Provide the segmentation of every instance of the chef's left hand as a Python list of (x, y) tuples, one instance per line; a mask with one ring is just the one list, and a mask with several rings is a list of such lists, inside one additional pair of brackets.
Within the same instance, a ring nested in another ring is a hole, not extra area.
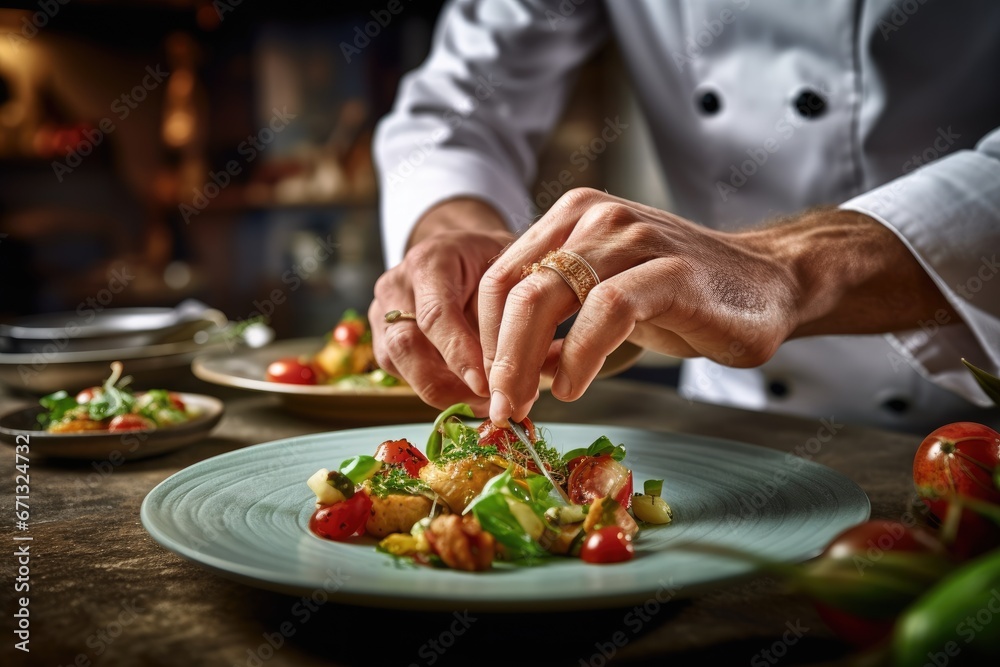
[[(755, 367), (767, 361), (782, 343), (793, 336), (833, 333), (869, 333), (914, 327), (922, 315), (950, 307), (905, 246), (883, 224), (858, 213), (833, 209), (810, 211), (781, 223), (741, 232), (723, 232), (702, 227), (670, 213), (588, 189), (576, 189), (567, 193), (496, 261), (480, 281), (480, 333), (491, 394), (490, 416), (498, 425), (508, 418), (524, 419), (536, 398), (541, 373), (553, 375), (552, 394), (561, 401), (577, 400), (591, 384), (607, 356), (626, 340), (651, 350), (677, 357), (703, 356), (730, 367)], [(538, 269), (522, 278), (523, 269), (559, 248), (577, 253), (593, 267), (601, 282), (588, 293), (582, 306), (575, 291), (554, 270)], [(565, 339), (553, 341), (556, 326), (580, 310)]]

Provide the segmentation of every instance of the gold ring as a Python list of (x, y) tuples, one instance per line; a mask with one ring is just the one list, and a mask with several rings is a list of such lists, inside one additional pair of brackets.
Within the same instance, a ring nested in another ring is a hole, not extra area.
[(386, 323), (393, 323), (402, 320), (409, 320), (416, 321), (416, 314), (411, 312), (396, 310), (391, 310), (385, 314), (384, 318)]
[(573, 251), (558, 249), (546, 254), (540, 261), (525, 267), (522, 272), (522, 278), (542, 268), (547, 268), (556, 272), (568, 285), (575, 293), (582, 304), (590, 291), (600, 283), (600, 279), (592, 266), (581, 256)]

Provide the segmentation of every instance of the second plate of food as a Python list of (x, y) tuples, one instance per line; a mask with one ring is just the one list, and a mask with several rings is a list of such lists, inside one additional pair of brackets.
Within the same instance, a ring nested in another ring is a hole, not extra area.
[(276, 342), (261, 348), (241, 351), (234, 354), (214, 354), (197, 357), (192, 364), (192, 372), (200, 379), (220, 385), (276, 395), (289, 411), (309, 417), (330, 420), (341, 420), (353, 423), (398, 423), (431, 419), (438, 414), (438, 410), (425, 404), (412, 388), (403, 384), (388, 386), (373, 384), (298, 384), (270, 381), (267, 377), (267, 369), (275, 361), (292, 358), (312, 358), (324, 348), (326, 341), (322, 338), (300, 338)]

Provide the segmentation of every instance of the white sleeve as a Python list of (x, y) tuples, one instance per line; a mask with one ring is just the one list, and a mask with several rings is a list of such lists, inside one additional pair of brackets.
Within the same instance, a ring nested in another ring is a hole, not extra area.
[(960, 360), (964, 358), (997, 375), (1000, 369), (1000, 263), (997, 256), (1000, 251), (1000, 130), (994, 130), (979, 142), (975, 149), (956, 152), (842, 204), (840, 208), (862, 212), (880, 221), (896, 233), (928, 273), (964, 322), (957, 322), (943, 311), (921, 322), (915, 322), (912, 330), (892, 333), (888, 338), (903, 359), (932, 381), (984, 407), (992, 404)]
[(607, 33), (603, 7), (598, 0), (451, 0), (442, 11), (428, 60), (403, 78), (393, 109), (377, 126), (374, 141), (374, 156), (379, 178), (383, 251), (387, 268), (401, 262), (412, 227), (427, 210), (441, 201), (460, 196), (478, 197), (493, 205), (515, 231), (524, 228), (534, 216), (526, 188), (535, 176), (537, 152), (558, 119), (575, 70), (605, 40)]

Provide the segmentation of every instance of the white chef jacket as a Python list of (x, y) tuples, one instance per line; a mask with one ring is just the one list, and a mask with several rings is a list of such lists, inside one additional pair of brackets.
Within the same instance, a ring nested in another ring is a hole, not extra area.
[(393, 110), (378, 126), (373, 149), (380, 177), (384, 253), (388, 267), (400, 262), (411, 227), (433, 205), (454, 196), (473, 196), (491, 203), (517, 232), (531, 224), (529, 186), (536, 173), (536, 154), (559, 116), (575, 69), (608, 38), (615, 38), (645, 115), (679, 215), (714, 228), (734, 230), (818, 204), (865, 212), (893, 230), (931, 276), (964, 322), (930, 319), (890, 335), (813, 337), (786, 342), (769, 362), (755, 369), (733, 369), (701, 358), (684, 362), (680, 390), (689, 399), (922, 431), (960, 418), (991, 422), (990, 402), (959, 361), (963, 357), (997, 374), (1000, 363), (1000, 276), (1000, 93), (1000, 4), (989, 0), (692, 0), (688, 1), (502, 0), (455, 0), (445, 5), (428, 61), (404, 78)]

